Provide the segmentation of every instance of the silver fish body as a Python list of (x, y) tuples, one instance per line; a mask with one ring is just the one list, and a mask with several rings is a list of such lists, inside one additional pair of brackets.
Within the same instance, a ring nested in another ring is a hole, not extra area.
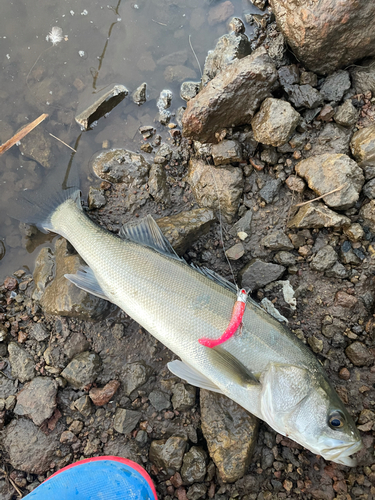
[(218, 338), (224, 331), (228, 324), (236, 297), (235, 293), (215, 282), (167, 252), (160, 252), (130, 238), (123, 239), (104, 230), (92, 222), (71, 198), (60, 204), (44, 225), (46, 229), (60, 234), (69, 240), (90, 268), (89, 275), (66, 276), (74, 283), (116, 304), (160, 341), (181, 358), (185, 365), (176, 361), (171, 363), (171, 370), (192, 383), (224, 394), (258, 417), (264, 420), (277, 431), (327, 459), (346, 465), (356, 464), (349, 456), (361, 448), (361, 439), (352, 419), (329, 382), (319, 363), (310, 351), (283, 325), (270, 316), (250, 299), (244, 312), (242, 333), (237, 333), (219, 349), (211, 349), (198, 343), (200, 337)]

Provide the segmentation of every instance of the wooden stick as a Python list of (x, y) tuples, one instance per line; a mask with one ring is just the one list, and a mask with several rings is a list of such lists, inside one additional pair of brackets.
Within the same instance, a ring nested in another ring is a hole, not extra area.
[(25, 126), (10, 139), (0, 146), (0, 155), (9, 149), (15, 144), (21, 140), (22, 139), (44, 120), (49, 115), (47, 114), (42, 114), (35, 120), (31, 123)]
[(50, 133), (48, 134), (66, 146), (74, 152), (76, 153), (77, 151), (66, 143), (57, 137)]
[(344, 184), (337, 188), (316, 198), (309, 200), (305, 202), (294, 205), (296, 207), (300, 207), (318, 200), (324, 198), (324, 197), (339, 191), (344, 188), (347, 184), (348, 183), (344, 183)]

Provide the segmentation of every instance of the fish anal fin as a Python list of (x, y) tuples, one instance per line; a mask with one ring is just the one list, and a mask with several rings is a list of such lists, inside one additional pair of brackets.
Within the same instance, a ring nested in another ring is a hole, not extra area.
[(88, 266), (84, 266), (79, 269), (76, 274), (65, 274), (64, 276), (75, 285), (79, 288), (91, 294), (99, 297), (103, 299), (108, 301), (110, 300), (102, 289), (97, 280), (92, 270)]
[(214, 392), (221, 393), (223, 392), (212, 382), (198, 371), (193, 368), (185, 363), (178, 360), (167, 363), (168, 368), (173, 374), (186, 381), (190, 384), (194, 386)]

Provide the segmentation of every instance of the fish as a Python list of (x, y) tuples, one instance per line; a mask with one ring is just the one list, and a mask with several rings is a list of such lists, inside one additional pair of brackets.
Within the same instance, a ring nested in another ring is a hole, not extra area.
[(235, 285), (208, 269), (190, 265), (177, 255), (150, 214), (142, 220), (124, 225), (117, 235), (95, 224), (82, 209), (78, 182), (67, 182), (41, 203), (30, 200), (27, 221), (46, 231), (56, 233), (67, 239), (86, 263), (76, 274), (67, 274), (66, 278), (78, 287), (115, 304), (180, 358), (167, 363), (171, 372), (192, 385), (226, 395), (282, 435), (288, 437), (324, 459), (348, 466), (356, 466), (356, 459), (350, 456), (362, 448), (362, 441), (353, 419), (338, 396), (321, 365), (311, 351), (284, 325), (271, 316), (249, 297), (242, 318), (242, 333), (234, 335), (219, 347), (209, 348), (199, 343), (200, 338), (218, 339), (228, 325), (237, 296)]

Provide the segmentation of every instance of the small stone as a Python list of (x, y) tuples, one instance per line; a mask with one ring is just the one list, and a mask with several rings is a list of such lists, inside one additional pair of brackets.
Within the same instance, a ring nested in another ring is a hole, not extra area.
[(90, 210), (98, 209), (101, 208), (106, 205), (107, 201), (105, 195), (105, 191), (102, 189), (95, 188), (91, 186), (90, 187), (88, 197), (88, 206)]
[(171, 407), (170, 396), (167, 394), (159, 390), (154, 390), (149, 394), (149, 398), (150, 402), (154, 408), (158, 411), (165, 410), (163, 409), (168, 409)]
[(291, 102), (297, 109), (302, 108), (315, 109), (323, 104), (323, 97), (318, 90), (314, 89), (311, 85), (306, 84), (304, 85), (294, 85), (286, 86), (285, 89)]
[(337, 108), (334, 117), (335, 122), (339, 125), (346, 127), (350, 127), (354, 125), (357, 121), (359, 116), (359, 112), (354, 106), (351, 99), (347, 99), (342, 105)]
[(70, 444), (71, 444), (77, 441), (77, 438), (75, 434), (69, 430), (63, 432), (62, 433), (60, 437), (60, 443), (65, 444), (63, 443)]
[(294, 248), (293, 244), (285, 233), (281, 230), (277, 230), (272, 232), (265, 237), (261, 240), (261, 244), (267, 248), (269, 248), (272, 250), (290, 250)]
[(293, 266), (296, 264), (297, 260), (295, 256), (292, 253), (284, 251), (280, 251), (275, 255), (274, 260), (279, 264), (283, 266)]
[(327, 122), (331, 120), (335, 113), (335, 110), (330, 105), (326, 104), (321, 110), (319, 114), (316, 118), (317, 121), (323, 121)]
[(152, 197), (156, 202), (161, 203), (168, 205), (170, 204), (170, 194), (169, 189), (167, 183), (167, 179), (166, 172), (163, 166), (159, 164), (154, 163), (151, 167), (149, 175), (149, 179), (148, 183), (149, 187), (149, 192)]
[(241, 258), (244, 254), (245, 250), (243, 245), (242, 243), (238, 243), (231, 247), (225, 252), (227, 256), (230, 260), (237, 260)]
[(352, 295), (349, 294), (343, 291), (338, 291), (335, 296), (335, 304), (342, 307), (347, 308), (351, 308), (355, 306), (358, 302), (358, 299)]
[(86, 351), (75, 356), (73, 359), (61, 373), (61, 376), (65, 378), (70, 384), (77, 388), (82, 388), (89, 384), (93, 383), (101, 370), (101, 360), (97, 353)]
[(167, 473), (169, 477), (181, 469), (184, 453), (185, 455), (186, 444), (186, 440), (181, 437), (173, 436), (169, 438), (161, 440), (156, 440), (152, 441), (149, 452), (149, 459), (155, 466), (163, 468)]
[(298, 66), (294, 64), (286, 66), (281, 66), (278, 70), (278, 74), (280, 82), (283, 88), (284, 87), (290, 85), (296, 84), (300, 83), (300, 74)]
[(57, 384), (54, 380), (47, 377), (36, 377), (31, 382), (27, 383), (17, 396), (17, 404), (14, 410), (15, 415), (27, 416), (32, 419), (35, 425), (39, 426), (47, 419), (51, 417), (56, 407)]
[(76, 435), (77, 435), (82, 431), (83, 425), (84, 425), (82, 421), (78, 420), (74, 420), (71, 424), (69, 428), (69, 432), (70, 431)]
[(362, 227), (359, 223), (354, 223), (349, 226), (349, 227), (344, 229), (344, 234), (348, 237), (350, 241), (355, 242), (360, 241), (364, 236), (364, 231)]
[(262, 199), (264, 201), (268, 204), (272, 203), (275, 197), (278, 193), (282, 184), (282, 182), (280, 178), (276, 179), (274, 179), (266, 182), (265, 186), (259, 191), (259, 195)]
[(196, 397), (196, 388), (190, 385), (181, 383), (177, 383), (172, 390), (173, 393), (172, 400), (173, 409), (179, 411), (187, 411), (195, 405)]
[(344, 70), (340, 70), (328, 76), (321, 87), (320, 92), (323, 96), (326, 101), (332, 102), (340, 102), (343, 97), (344, 93), (350, 88), (351, 84), (350, 79), (349, 72)]
[(40, 342), (46, 339), (50, 336), (50, 333), (45, 326), (41, 323), (33, 323), (29, 329), (29, 333), (30, 337)]
[(147, 89), (147, 85), (146, 83), (142, 83), (132, 94), (133, 102), (139, 106), (145, 103), (147, 99), (146, 93)]
[(310, 346), (315, 353), (319, 353), (322, 352), (323, 348), (323, 341), (315, 336), (311, 336), (313, 337), (308, 338), (308, 342)]
[(123, 387), (124, 395), (128, 396), (136, 389), (143, 385), (147, 381), (149, 377), (151, 372), (150, 368), (144, 362), (140, 361), (141, 362), (130, 363), (125, 366), (121, 373), (120, 377)]
[(205, 451), (200, 447), (196, 446), (192, 446), (188, 452), (184, 454), (183, 463), (181, 469), (181, 476), (185, 484), (191, 485), (196, 482), (203, 482), (206, 475), (206, 467), (207, 455)]
[(354, 133), (350, 143), (350, 147), (353, 155), (355, 159), (362, 168), (375, 166), (375, 125), (371, 125), (371, 126), (361, 129)]
[(324, 273), (328, 277), (343, 279), (348, 277), (348, 272), (344, 266), (340, 263), (336, 262), (333, 266)]
[(233, 226), (230, 230), (230, 234), (233, 236), (237, 235), (241, 232), (246, 233), (248, 237), (251, 233), (252, 212), (253, 211), (249, 210), (245, 212), (245, 213)]
[(339, 378), (346, 381), (350, 379), (350, 373), (348, 369), (344, 367), (339, 372)]
[(361, 216), (363, 220), (363, 224), (366, 228), (366, 225), (370, 231), (374, 234), (375, 234), (375, 200), (370, 200), (370, 202), (362, 206), (360, 212), (360, 216)]
[(285, 182), (287, 186), (288, 186), (290, 190), (299, 193), (303, 193), (306, 188), (306, 184), (300, 177), (293, 175), (292, 175), (287, 178)]
[(224, 140), (216, 144), (212, 145), (211, 153), (214, 161), (214, 166), (224, 165), (232, 163), (241, 162), (242, 160), (242, 151), (241, 146), (239, 142), (234, 140)]
[(253, 290), (264, 287), (266, 285), (280, 278), (285, 271), (285, 267), (275, 264), (265, 262), (257, 258), (252, 260), (240, 271), (239, 276), (241, 280), (241, 286)]
[(349, 218), (338, 214), (335, 212), (327, 208), (323, 203), (317, 202), (312, 202), (301, 207), (295, 216), (289, 221), (288, 226), (290, 228), (296, 228), (300, 229), (305, 228), (314, 228), (331, 227), (338, 228), (350, 226), (351, 222)]
[(367, 348), (363, 343), (357, 341), (349, 345), (345, 350), (346, 355), (355, 366), (367, 366), (372, 363), (373, 359), (372, 355), (370, 353)]
[(313, 270), (321, 272), (327, 271), (329, 269), (334, 265), (338, 257), (335, 251), (332, 246), (328, 245), (320, 249), (313, 258), (310, 265)]
[(89, 396), (82, 396), (82, 397), (78, 399), (74, 402), (74, 406), (83, 416), (88, 417), (92, 412), (92, 405)]
[(121, 408), (117, 408), (115, 413), (114, 422), (113, 426), (116, 431), (122, 434), (127, 434), (134, 430), (140, 419), (142, 414), (140, 412)]
[(318, 82), (318, 79), (316, 74), (312, 72), (308, 72), (304, 71), (302, 73), (301, 71), (300, 79), (299, 83), (302, 85), (309, 85), (313, 87), (316, 87)]
[(16, 289), (18, 286), (18, 282), (16, 278), (7, 276), (4, 281), (4, 286), (7, 290), (12, 291), (16, 290)]
[(141, 145), (140, 148), (143, 152), (148, 153), (149, 153), (149, 154), (153, 152), (153, 148), (151, 144), (149, 143), (145, 143)]
[(186, 101), (188, 101), (193, 98), (198, 94), (200, 86), (200, 82), (198, 82), (186, 81), (181, 84), (180, 93), (180, 97)]
[(16, 343), (11, 341), (8, 346), (9, 357), (9, 361), (11, 366), (12, 371), (12, 375), (17, 378), (22, 384), (35, 377), (35, 364), (33, 359), (30, 354)]
[(375, 197), (375, 179), (373, 179), (369, 181), (363, 186), (363, 193), (366, 197), (370, 199), (374, 199)]
[(102, 406), (108, 403), (114, 395), (120, 386), (120, 382), (116, 380), (112, 380), (106, 384), (103, 388), (92, 388), (89, 393), (91, 399), (95, 406)]

